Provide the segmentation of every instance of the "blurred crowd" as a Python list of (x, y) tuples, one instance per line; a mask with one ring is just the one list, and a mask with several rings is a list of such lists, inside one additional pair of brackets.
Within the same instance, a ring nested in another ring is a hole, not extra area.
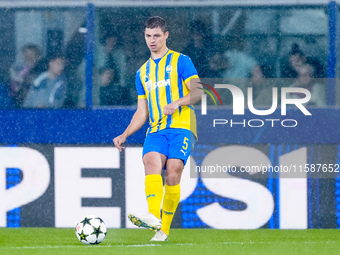
[[(325, 67), (319, 59), (311, 56), (306, 56), (297, 43), (293, 43), (289, 53), (279, 60), (279, 67), (261, 63), (261, 59), (256, 59), (249, 53), (244, 50), (244, 37), (229, 37), (224, 43), (229, 47), (220, 47), (205, 25), (202, 21), (196, 20), (190, 23), (190, 33), (186, 46), (182, 49), (173, 49), (189, 56), (192, 60), (201, 78), (221, 79), (233, 82), (246, 93), (248, 87), (253, 87), (253, 99), (254, 105), (265, 106), (272, 104), (272, 92), (271, 87), (276, 86), (273, 78), (288, 78), (285, 82), (281, 82), (279, 86), (303, 87), (311, 91), (312, 97), (308, 104), (320, 107), (326, 105), (326, 85), (321, 82), (325, 75)], [(43, 56), (39, 47), (34, 44), (26, 44), (20, 52), (22, 61), (8, 67), (9, 79), (1, 79), (0, 84), (0, 109), (31, 108), (82, 108), (86, 107), (85, 64), (85, 34), (77, 31), (62, 50), (47, 53), (47, 56)], [(136, 66), (134, 58), (121, 40), (117, 29), (112, 26), (107, 26), (101, 33), (99, 43), (96, 47), (93, 71), (93, 104), (101, 106), (126, 105), (136, 104), (135, 89), (133, 81)], [(291, 99), (303, 96), (297, 93), (288, 95)], [(143, 56), (145, 62), (149, 56)]]

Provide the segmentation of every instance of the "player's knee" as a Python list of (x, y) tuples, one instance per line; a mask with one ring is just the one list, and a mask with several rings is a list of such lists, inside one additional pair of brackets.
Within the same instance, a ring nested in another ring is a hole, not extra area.
[(167, 174), (166, 179), (166, 184), (169, 186), (174, 186), (180, 183), (181, 178), (181, 174), (177, 173), (169, 173), (171, 174)]
[(143, 162), (144, 166), (150, 166), (155, 165), (155, 161), (152, 157), (146, 156), (143, 157)]
[(172, 186), (179, 184), (180, 182), (183, 169), (183, 166), (180, 164), (177, 164), (173, 165), (167, 165), (166, 183), (167, 185)]
[(169, 159), (167, 162), (166, 166), (167, 170), (167, 173), (179, 173), (181, 174), (183, 170), (184, 166), (183, 161), (179, 159)]
[(155, 164), (152, 160), (147, 157), (143, 157), (143, 163), (145, 167), (145, 168), (149, 168), (155, 165)]
[(145, 168), (146, 174), (153, 174), (158, 173), (161, 169), (162, 168), (161, 164), (152, 159), (153, 158), (147, 157), (143, 157), (143, 163)]

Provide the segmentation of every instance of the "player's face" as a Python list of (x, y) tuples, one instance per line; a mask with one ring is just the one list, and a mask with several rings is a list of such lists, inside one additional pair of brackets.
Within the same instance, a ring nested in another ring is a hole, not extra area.
[(152, 29), (148, 28), (145, 29), (145, 37), (146, 43), (151, 52), (158, 52), (165, 47), (166, 47), (166, 42), (169, 33), (167, 32), (164, 33), (161, 28), (157, 27)]

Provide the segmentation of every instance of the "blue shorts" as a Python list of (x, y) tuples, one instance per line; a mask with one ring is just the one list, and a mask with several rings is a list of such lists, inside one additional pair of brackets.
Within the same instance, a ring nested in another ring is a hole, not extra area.
[(185, 166), (188, 157), (189, 159), (190, 152), (193, 148), (196, 141), (195, 137), (191, 131), (186, 129), (173, 128), (169, 128), (153, 133), (149, 133), (146, 138), (144, 143), (143, 150), (143, 156), (149, 152), (157, 152), (167, 156), (168, 159), (175, 158), (183, 160)]

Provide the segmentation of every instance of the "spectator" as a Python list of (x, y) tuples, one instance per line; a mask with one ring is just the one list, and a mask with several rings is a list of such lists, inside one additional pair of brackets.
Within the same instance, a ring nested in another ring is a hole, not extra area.
[(257, 65), (253, 68), (252, 75), (249, 86), (253, 88), (253, 105), (256, 106), (271, 106), (273, 102), (272, 101), (273, 96), (272, 93), (272, 85), (269, 78), (274, 78), (273, 71), (271, 67), (267, 65)]
[(65, 75), (67, 82), (68, 91), (67, 92), (67, 97), (64, 104), (65, 108), (85, 108), (85, 95), (83, 98), (83, 93), (85, 89), (85, 51), (86, 53), (85, 44), (85, 34), (83, 29), (86, 23), (83, 23), (73, 34), (70, 39), (67, 43), (65, 49), (65, 54), (66, 59), (65, 62)]
[[(307, 105), (311, 105), (319, 107), (326, 106), (326, 95), (325, 86), (322, 84), (317, 82), (313, 75), (314, 75), (314, 68), (310, 65), (306, 64), (301, 66), (297, 69), (298, 75), (298, 77), (296, 81), (290, 86), (293, 87), (298, 87), (308, 89), (311, 93), (311, 98), (307, 104)], [(298, 98), (306, 96), (300, 93), (290, 93), (288, 98)]]
[(256, 60), (249, 54), (243, 50), (243, 38), (231, 38), (230, 42), (231, 44), (231, 48), (223, 54), (228, 59), (228, 63), (229, 67), (224, 74), (224, 78), (250, 78), (253, 70), (254, 68), (257, 64)]
[(298, 69), (302, 66), (308, 64), (314, 67), (315, 72), (314, 77), (319, 78), (324, 78), (325, 76), (325, 71), (324, 67), (317, 58), (311, 57), (306, 57), (304, 53), (300, 48), (298, 44), (294, 43), (292, 46), (291, 50), (288, 57), (288, 60), (284, 60), (284, 61), (282, 65), (281, 77), (284, 78), (297, 78), (298, 76)]
[(36, 77), (47, 69), (45, 60), (41, 58), (40, 50), (38, 46), (33, 44), (26, 44), (22, 49), (23, 64), (15, 66), (10, 68), (11, 89), (11, 93), (13, 97), (16, 107), (22, 107), (23, 102), (29, 88), (32, 83)]
[(254, 68), (258, 65), (256, 60), (249, 54), (243, 50), (243, 38), (230, 38), (231, 48), (224, 53), (224, 57), (228, 59), (228, 68), (222, 73), (222, 78), (232, 79), (231, 83), (232, 82), (237, 85), (245, 92), (247, 86), (249, 81), (248, 80), (251, 76)]
[(208, 77), (211, 78), (221, 78), (224, 72), (227, 70), (228, 66), (228, 61), (221, 53), (217, 52), (215, 53), (214, 53), (209, 61), (209, 73)]
[(99, 93), (100, 105), (127, 105), (131, 104), (130, 95), (128, 88), (120, 85), (115, 78), (115, 71), (114, 69), (106, 68), (100, 75), (100, 84)]
[(190, 57), (192, 61), (197, 69), (198, 75), (202, 78), (209, 78), (209, 60), (212, 54), (211, 54), (214, 47), (213, 43), (212, 38), (203, 22), (199, 20), (196, 20), (190, 23), (190, 38), (189, 42), (185, 48), (183, 49), (182, 53)]
[(65, 66), (65, 59), (60, 55), (55, 55), (50, 58), (48, 66), (48, 70), (37, 77), (34, 81), (28, 92), (24, 102), (24, 108), (62, 108), (66, 97), (66, 89), (67, 91), (66, 80), (63, 75), (63, 71)]
[(125, 86), (126, 77), (126, 67), (127, 69), (126, 60), (126, 55), (122, 47), (119, 47), (119, 38), (118, 34), (116, 30), (111, 28), (107, 28), (101, 40), (101, 46), (97, 47), (96, 54), (96, 66), (100, 73), (106, 68), (114, 69), (116, 71), (115, 80), (123, 86)]

